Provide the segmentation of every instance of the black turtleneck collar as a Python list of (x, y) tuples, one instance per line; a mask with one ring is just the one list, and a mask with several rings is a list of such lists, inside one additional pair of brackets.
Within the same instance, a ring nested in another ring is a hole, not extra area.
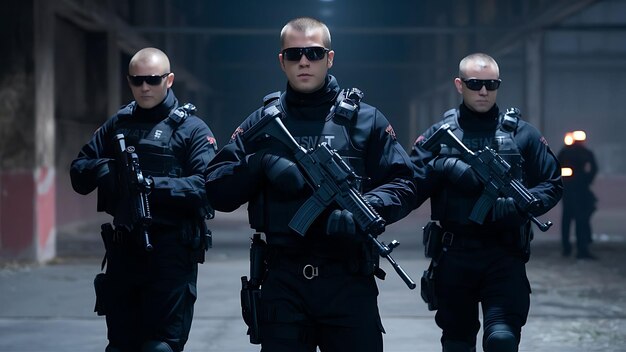
[(498, 126), (499, 109), (496, 103), (491, 109), (484, 113), (480, 113), (470, 110), (464, 102), (460, 104), (459, 111), (459, 124), (462, 129), (467, 130), (473, 130), (478, 131), (483, 130), (494, 129)]
[(139, 118), (152, 119), (157, 119), (161, 120), (168, 116), (172, 110), (178, 106), (178, 102), (172, 90), (168, 89), (166, 96), (162, 102), (154, 107), (150, 109), (144, 109), (137, 105), (136, 106), (133, 115)]
[(288, 82), (285, 97), (288, 104), (296, 106), (309, 106), (311, 107), (325, 104), (326, 103), (332, 103), (336, 97), (340, 89), (337, 81), (333, 75), (326, 75), (325, 84), (319, 90), (309, 93), (303, 93), (295, 91)]

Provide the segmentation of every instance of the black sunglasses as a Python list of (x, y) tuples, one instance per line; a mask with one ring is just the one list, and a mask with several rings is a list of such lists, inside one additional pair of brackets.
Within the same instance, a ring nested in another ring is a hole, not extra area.
[(145, 82), (149, 85), (154, 86), (161, 84), (163, 78), (167, 77), (170, 73), (166, 73), (162, 75), (149, 75), (145, 76), (139, 75), (128, 75), (129, 82), (134, 86), (139, 86), (143, 85), (143, 82)]
[(293, 47), (282, 50), (282, 54), (284, 59), (290, 61), (299, 61), (304, 54), (309, 61), (317, 61), (323, 59), (330, 50), (326, 48), (322, 47)]
[(493, 91), (498, 89), (501, 83), (501, 79), (491, 79), (487, 80), (475, 79), (462, 79), (468, 89), (475, 91), (480, 91), (483, 86), (489, 91)]

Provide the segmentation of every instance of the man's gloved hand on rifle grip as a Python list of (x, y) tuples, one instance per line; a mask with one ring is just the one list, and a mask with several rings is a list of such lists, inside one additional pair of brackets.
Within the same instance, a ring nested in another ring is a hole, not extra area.
[(356, 224), (354, 220), (353, 215), (350, 211), (346, 210), (341, 210), (335, 209), (329, 216), (327, 222), (327, 226), (326, 231), (328, 235), (335, 236), (349, 237), (353, 238), (356, 236), (357, 232)]
[(248, 167), (253, 174), (260, 174), (264, 175), (271, 185), (282, 192), (289, 195), (297, 195), (307, 188), (307, 185), (303, 175), (296, 164), (287, 157), (279, 152), (264, 149), (256, 152), (248, 157)]
[(457, 191), (461, 191), (465, 194), (469, 195), (474, 194), (478, 194), (483, 191), (483, 186), (471, 166), (460, 159), (456, 157), (446, 156), (438, 156), (429, 163), (435, 172), (446, 178)]
[(515, 227), (520, 226), (529, 220), (521, 214), (518, 209), (513, 198), (509, 197), (498, 197), (493, 205), (492, 212), (492, 221), (502, 224), (505, 224), (511, 227)]
[[(327, 221), (326, 231), (328, 235), (335, 236), (341, 236), (363, 241), (365, 238), (357, 227), (352, 213), (347, 210), (340, 210), (336, 209), (330, 214)], [(364, 197), (373, 208), (378, 212), (383, 207), (383, 201), (378, 196), (371, 194), (365, 194)]]

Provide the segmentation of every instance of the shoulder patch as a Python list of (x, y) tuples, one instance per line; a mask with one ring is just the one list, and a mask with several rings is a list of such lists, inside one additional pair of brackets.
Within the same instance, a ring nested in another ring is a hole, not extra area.
[(386, 128), (385, 131), (393, 140), (396, 140), (396, 135), (394, 130), (390, 123)]
[(231, 141), (236, 139), (237, 135), (242, 134), (244, 131), (242, 127), (240, 126), (232, 133), (231, 137)]
[(206, 137), (208, 142), (212, 147), (216, 152), (218, 148), (217, 146), (217, 143), (215, 138), (211, 136), (208, 136)]

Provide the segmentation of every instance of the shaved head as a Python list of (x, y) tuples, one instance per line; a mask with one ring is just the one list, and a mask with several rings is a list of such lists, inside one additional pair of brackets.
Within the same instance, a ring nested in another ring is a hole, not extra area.
[(316, 19), (308, 17), (300, 17), (290, 21), (282, 28), (280, 36), (281, 44), (281, 48), (286, 48), (285, 44), (287, 35), (290, 30), (307, 34), (308, 35), (312, 35), (311, 33), (315, 31), (321, 31), (323, 47), (331, 49), (331, 37), (330, 32), (327, 26), (322, 22)]
[(157, 68), (161, 71), (157, 74), (161, 74), (170, 72), (170, 63), (168, 58), (166, 54), (162, 51), (156, 48), (149, 47), (140, 50), (132, 57), (129, 63), (129, 74), (133, 75), (140, 74), (133, 72), (141, 67), (150, 67)]
[[(128, 82), (136, 102), (141, 107), (145, 109), (149, 109), (154, 107), (161, 103), (165, 98), (167, 94), (167, 90), (172, 86), (174, 79), (174, 74), (170, 69), (170, 62), (166, 54), (162, 51), (155, 48), (149, 47), (140, 50), (131, 58), (128, 68)], [(155, 77), (161, 77), (156, 83), (148, 83), (141, 77)], [(137, 85), (132, 85), (131, 76), (135, 79), (139, 78)]]
[(462, 59), (459, 64), (459, 77), (464, 78), (469, 78), (468, 74), (471, 74), (467, 71), (481, 71), (485, 70), (490, 67), (495, 70), (495, 71), (499, 77), (499, 68), (497, 62), (490, 56), (486, 54), (482, 53), (475, 53), (470, 55), (469, 55)]
[(490, 110), (496, 104), (497, 92), (497, 88), (489, 91), (484, 84), (479, 90), (473, 90), (468, 87), (466, 81), (471, 79), (480, 80), (499, 80), (499, 68), (497, 62), (489, 55), (482, 53), (475, 53), (467, 56), (460, 61), (459, 66), (459, 77), (455, 78), (454, 82), (457, 90), (463, 97), (463, 103), (471, 110), (480, 113), (484, 113)]

